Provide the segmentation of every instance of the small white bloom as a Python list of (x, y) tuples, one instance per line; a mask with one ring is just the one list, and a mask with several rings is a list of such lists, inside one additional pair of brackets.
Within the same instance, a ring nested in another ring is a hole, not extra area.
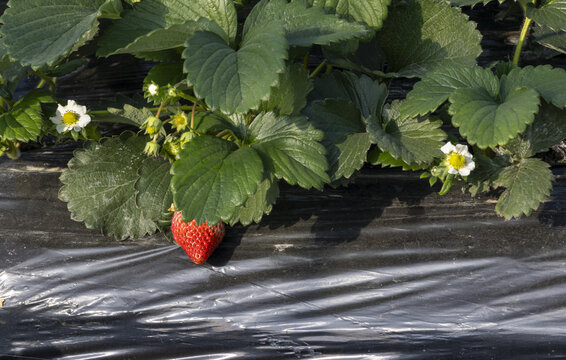
[(68, 100), (67, 104), (66, 106), (58, 105), (55, 116), (51, 117), (50, 119), (56, 126), (56, 128), (59, 133), (63, 133), (69, 130), (79, 131), (87, 125), (91, 121), (91, 117), (86, 114), (87, 110), (85, 106), (78, 105), (74, 100)]
[(445, 161), (448, 166), (448, 173), (454, 175), (458, 174), (462, 176), (468, 176), (471, 171), (475, 169), (475, 162), (473, 161), (473, 157), (469, 151), (467, 146), (460, 144), (454, 145), (450, 142), (448, 142), (443, 146), (441, 147), (441, 151), (446, 154), (446, 159)]
[(158, 90), (159, 88), (157, 84), (153, 83), (149, 85), (148, 90), (149, 94), (153, 96), (157, 95), (158, 94)]

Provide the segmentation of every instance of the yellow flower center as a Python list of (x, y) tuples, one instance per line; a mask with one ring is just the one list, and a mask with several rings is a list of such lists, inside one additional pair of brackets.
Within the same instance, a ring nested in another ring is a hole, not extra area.
[(176, 115), (174, 115), (172, 121), (174, 126), (178, 129), (184, 129), (187, 125), (187, 117), (184, 113), (180, 113)]
[(464, 167), (466, 162), (466, 160), (464, 156), (459, 154), (455, 152), (451, 152), (448, 156), (448, 161), (449, 165), (453, 167), (454, 169), (458, 170)]
[(79, 115), (73, 112), (71, 112), (69, 111), (64, 114), (62, 118), (63, 123), (69, 126), (75, 125), (79, 120)]

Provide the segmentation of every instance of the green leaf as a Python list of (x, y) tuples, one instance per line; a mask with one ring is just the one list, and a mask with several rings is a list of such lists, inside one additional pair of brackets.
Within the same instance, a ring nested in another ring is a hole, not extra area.
[(139, 178), (135, 184), (136, 196), (136, 204), (142, 211), (144, 217), (157, 221), (164, 218), (164, 214), (168, 211), (173, 201), (173, 197), (170, 188), (171, 177), (170, 172), (170, 163), (166, 160), (160, 157), (149, 157), (144, 160), (138, 170)]
[(107, 115), (97, 115), (96, 118), (98, 120), (103, 120), (111, 122), (115, 122), (141, 127), (142, 125), (148, 117), (153, 116), (153, 113), (149, 109), (145, 108), (139, 109), (129, 104), (125, 104), (122, 109), (113, 108), (109, 108), (106, 110), (110, 113)]
[(258, 186), (256, 193), (250, 196), (242, 206), (238, 207), (229, 222), (231, 226), (239, 222), (243, 225), (246, 226), (253, 222), (258, 223), (262, 218), (264, 214), (268, 215), (271, 211), (279, 195), (279, 186), (277, 181), (271, 177), (266, 177)]
[(497, 156), (493, 158), (490, 158), (480, 153), (474, 155), (475, 169), (470, 174), (467, 179), (467, 183), (471, 186), (468, 189), (472, 196), (475, 196), (479, 193), (488, 191), (495, 187), (494, 184), (502, 170), (510, 165), (509, 158), (502, 156)]
[(179, 154), (180, 158), (174, 163), (171, 169), (172, 178), (171, 185), (173, 193), (175, 208), (182, 211), (184, 220), (189, 222), (194, 218), (198, 224), (206, 222), (211, 226), (222, 220), (227, 221), (233, 217), (236, 209), (245, 203), (250, 195), (256, 193), (258, 185), (263, 179), (263, 166), (261, 158), (255, 150), (249, 147), (238, 148), (237, 144), (212, 136), (199, 136), (187, 143)]
[(456, 90), (466, 88), (475, 88), (477, 87), (487, 89), (487, 92), (495, 96), (499, 93), (499, 80), (490, 70), (476, 66), (474, 67), (446, 67), (427, 73), (420, 81), (415, 84), (413, 88), (407, 95), (406, 99), (401, 105), (401, 117), (415, 117), (420, 115), (424, 115), (435, 110), (447, 100)]
[(313, 84), (309, 77), (309, 73), (299, 64), (290, 64), (285, 72), (281, 73), (278, 86), (272, 89), (268, 100), (264, 102), (260, 108), (264, 111), (269, 111), (277, 109), (280, 115), (298, 115), (302, 109), (307, 105), (307, 96), (313, 88)]
[(443, 66), (455, 65), (462, 66), (472, 66), (476, 64), (476, 59), (480, 54), (482, 50), (480, 45), (481, 35), (476, 29), (476, 25), (460, 12), (459, 8), (451, 7), (448, 2), (435, 0), (410, 0), (406, 2), (402, 1), (395, 2), (390, 9), (390, 13), (381, 31), (377, 33), (376, 37), (386, 56), (388, 64), (387, 72), (396, 72), (400, 76), (408, 77), (421, 76), (428, 72)]
[(82, 59), (74, 59), (58, 65), (53, 68), (43, 71), (43, 74), (50, 77), (60, 77), (71, 73), (75, 71), (88, 63), (88, 60), (80, 58)]
[(409, 170), (413, 171), (420, 170), (426, 168), (426, 166), (415, 164), (409, 164), (399, 159), (394, 158), (391, 154), (387, 152), (383, 152), (376, 148), (368, 153), (368, 161), (373, 165), (380, 165), (383, 167), (402, 167), (403, 170)]
[(41, 103), (54, 103), (55, 101), (51, 96), (49, 92), (45, 90), (36, 90), (28, 93), (14, 104), (13, 108), (8, 112), (0, 115), (0, 137), (9, 140), (17, 140), (26, 142), (36, 140), (41, 133), (43, 118)]
[(100, 14), (100, 18), (111, 19), (119, 19), (120, 15), (123, 10), (123, 6), (122, 5), (121, 0), (107, 0), (100, 8), (99, 10)]
[(566, 31), (555, 31), (547, 27), (543, 26), (537, 25), (533, 33), (534, 39), (539, 43), (545, 46), (566, 55)]
[(252, 147), (260, 154), (267, 170), (278, 178), (282, 178), (292, 185), (296, 184), (307, 189), (313, 187), (321, 190), (324, 184), (330, 180), (326, 172), (328, 166), (325, 154), (325, 147), (318, 142), (323, 139), (323, 133), (315, 128), (302, 116), (291, 117), (285, 116), (276, 116), (273, 112), (259, 114), (250, 125), (248, 137)]
[(536, 158), (523, 159), (523, 160), (504, 169), (499, 175), (496, 181), (497, 185), (505, 187), (506, 189), (499, 198), (496, 207), (496, 212), (507, 219), (517, 218), (523, 215), (530, 215), (533, 210), (537, 209), (540, 204), (549, 195), (552, 188), (553, 175), (549, 168), (548, 164), (541, 160)]
[(537, 8), (533, 3), (528, 3), (526, 9), (526, 16), (532, 19), (535, 23), (549, 28), (555, 31), (566, 30), (566, 0), (553, 0), (546, 3), (547, 4)]
[(517, 88), (522, 87), (530, 88), (535, 90), (546, 100), (556, 106), (562, 108), (566, 107), (566, 72), (564, 69), (554, 68), (550, 65), (542, 65), (537, 67), (529, 66), (522, 68), (517, 68), (511, 71), (507, 76), (502, 78), (502, 86), (504, 94)]
[(117, 50), (108, 55), (126, 53), (135, 54), (156, 52), (164, 50), (184, 47), (186, 40), (196, 32), (204, 30), (214, 32), (225, 37), (225, 41), (229, 41), (227, 36), (217, 24), (206, 19), (201, 18), (197, 21), (189, 21), (178, 24), (173, 24), (165, 28), (159, 28), (137, 38), (131, 43), (124, 47)]
[(499, 100), (495, 99), (485, 88), (457, 89), (450, 98), (451, 105), (449, 111), (452, 116), (452, 122), (454, 126), (459, 127), (460, 134), (465, 137), (470, 144), (484, 148), (499, 145), (505, 145), (509, 140), (525, 130), (527, 125), (533, 122), (539, 106), (539, 96), (535, 90), (526, 88), (518, 88)]
[(444, 144), (447, 135), (440, 128), (442, 121), (425, 119), (423, 120), (416, 118), (400, 118), (400, 103), (397, 101), (391, 104), (391, 108), (385, 112), (383, 125), (373, 117), (368, 119), (368, 129), (371, 141), (376, 144), (383, 152), (388, 152), (396, 159), (401, 160), (408, 164), (417, 164), (428, 163), (437, 158), (442, 156), (440, 149)]
[(335, 181), (343, 177), (350, 178), (355, 171), (361, 169), (365, 162), (367, 157), (367, 152), (371, 146), (371, 142), (364, 123), (360, 120), (360, 113), (354, 104), (345, 101), (341, 99), (328, 99), (324, 101), (316, 101), (308, 107), (305, 114), (317, 129), (324, 131), (324, 137), (321, 143), (326, 147), (327, 151), (326, 158), (328, 159), (330, 180)]
[(337, 14), (366, 24), (375, 29), (381, 28), (384, 20), (387, 16), (390, 0), (308, 0), (308, 2), (314, 6), (333, 9)]
[(372, 115), (376, 115), (380, 116), (383, 106), (388, 95), (387, 86), (372, 79), (365, 75), (358, 76), (351, 72), (336, 72), (317, 78), (315, 82), (315, 89), (311, 95), (311, 99), (342, 99), (354, 103), (363, 116), (367, 118)]
[(566, 111), (555, 107), (547, 103), (543, 103), (533, 123), (520, 135), (516, 138), (512, 139), (505, 147), (514, 154), (524, 158), (530, 157), (540, 152), (548, 150), (552, 146), (557, 144), (562, 140), (566, 138)]
[(279, 80), (279, 74), (285, 70), (285, 59), (287, 55), (287, 44), (284, 30), (279, 22), (271, 22), (252, 27), (243, 40), (241, 48), (237, 51), (229, 47), (224, 40), (215, 33), (207, 32), (198, 32), (188, 40), (183, 56), (186, 60), (184, 64), (184, 69), (187, 74), (188, 83), (194, 86), (194, 91), (197, 97), (204, 98), (206, 102), (213, 110), (217, 109), (225, 113), (243, 113), (258, 107), (261, 101), (267, 99), (272, 86), (276, 85)]
[(283, 22), (286, 33), (287, 40), (290, 46), (294, 46), (309, 47), (314, 44), (321, 45), (326, 45), (348, 39), (364, 36), (368, 34), (367, 28), (361, 24), (346, 21), (341, 19), (334, 15), (325, 13), (323, 9), (316, 7), (307, 7), (307, 3), (303, 0), (295, 0), (289, 3), (285, 0), (262, 0), (259, 4), (255, 5), (246, 22), (243, 33), (246, 34), (251, 27), (261, 24), (280, 20)]
[[(183, 70), (183, 65), (180, 63), (168, 63), (166, 64), (159, 64), (154, 66), (148, 73), (144, 80), (143, 84), (144, 96), (157, 105), (162, 103), (170, 96), (169, 91), (184, 79)], [(148, 89), (153, 85), (157, 86), (156, 94), (152, 94)]]
[(135, 239), (155, 232), (157, 228), (153, 220), (144, 216), (143, 210), (136, 205), (136, 192), (135, 185), (139, 178), (138, 171), (146, 158), (143, 151), (147, 138), (132, 135), (128, 138), (122, 136), (109, 139), (105, 142), (76, 152), (60, 178), (63, 185), (59, 193), (59, 198), (68, 203), (67, 206), (72, 215), (72, 219), (76, 221), (84, 221), (87, 227), (99, 229), (106, 235), (114, 235), (119, 241), (129, 237)]
[(98, 18), (102, 15), (101, 8), (115, 0), (9, 0), (8, 7), (0, 19), (3, 25), (0, 30), (5, 45), (10, 56), (25, 65), (30, 65), (36, 69), (45, 64), (52, 65), (93, 38), (98, 30)]
[[(215, 23), (223, 30), (230, 42), (234, 42), (237, 32), (237, 20), (236, 11), (232, 0), (205, 1), (165, 0), (144, 0), (135, 5), (134, 9), (125, 11), (122, 19), (116, 21), (104, 32), (99, 41), (98, 56), (107, 56), (119, 52), (132, 52), (134, 48), (139, 52), (144, 48), (161, 48), (160, 41), (167, 41), (167, 46), (176, 45), (183, 33), (187, 33), (192, 26), (188, 21), (196, 21), (202, 18)], [(182, 46), (187, 38), (180, 42)], [(168, 35), (172, 37), (167, 39)], [(129, 46), (133, 47), (128, 50)]]

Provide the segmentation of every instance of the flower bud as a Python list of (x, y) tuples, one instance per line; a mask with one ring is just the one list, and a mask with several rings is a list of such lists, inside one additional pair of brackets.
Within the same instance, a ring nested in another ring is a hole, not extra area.
[(180, 144), (183, 145), (191, 140), (196, 137), (196, 134), (190, 131), (187, 131), (182, 134), (180, 138)]
[(181, 112), (171, 117), (171, 122), (178, 132), (182, 132), (187, 127), (188, 123), (188, 119), (187, 115), (183, 112)]
[(145, 153), (149, 156), (153, 156), (158, 154), (159, 152), (159, 146), (155, 140), (153, 140), (148, 142), (147, 142), (144, 149), (144, 153)]
[(154, 116), (149, 116), (146, 120), (142, 126), (143, 127), (145, 127), (145, 133), (151, 135), (153, 135), (158, 134), (162, 127), (162, 123), (160, 119)]

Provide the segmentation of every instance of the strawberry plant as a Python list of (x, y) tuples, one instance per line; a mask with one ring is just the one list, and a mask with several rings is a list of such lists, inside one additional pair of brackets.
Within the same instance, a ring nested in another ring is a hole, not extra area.
[[(216, 225), (257, 222), (270, 213), (279, 195), (279, 183), (283, 181), (309, 190), (349, 184), (364, 165), (396, 167), (420, 172), (433, 185), (440, 181), (443, 195), (456, 183), (474, 194), (495, 189), (502, 189), (495, 211), (507, 219), (530, 214), (551, 192), (553, 177), (548, 164), (537, 155), (565, 138), (566, 71), (547, 65), (519, 67), (522, 48), (529, 38), (557, 51), (565, 52), (566, 16), (559, 0), (534, 3), (518, 0), (526, 18), (512, 62), (503, 61), (486, 68), (477, 65), (482, 35), (458, 6), (475, 5), (479, 1), (397, 0), (129, 0), (11, 0), (0, 20), (0, 144), (5, 151), (16, 157), (19, 143), (37, 140), (48, 134), (84, 140), (87, 144), (75, 153), (61, 177), (60, 199), (67, 202), (71, 217), (118, 239), (138, 238), (154, 232), (171, 222), (171, 204), (185, 223)], [(142, 85), (146, 105), (126, 101), (119, 106), (88, 111), (73, 101), (54, 97), (58, 77), (78, 70), (87, 57), (108, 57), (125, 53), (153, 64)], [(390, 101), (389, 90), (395, 79), (416, 79), (416, 83), (405, 99)], [(132, 130), (101, 140), (96, 126), (101, 122), (126, 123)], [(41, 79), (36, 89), (14, 100), (16, 81), (31, 74)]]

